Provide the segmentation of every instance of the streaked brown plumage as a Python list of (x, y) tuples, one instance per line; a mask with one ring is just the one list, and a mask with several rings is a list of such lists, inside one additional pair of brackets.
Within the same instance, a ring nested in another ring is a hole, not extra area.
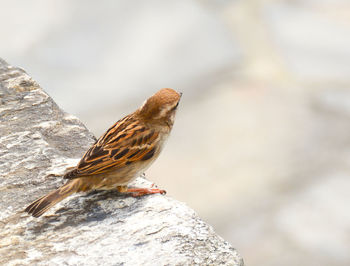
[(84, 155), (76, 167), (65, 174), (63, 177), (69, 181), (58, 189), (35, 201), (24, 210), (35, 217), (40, 216), (54, 205), (70, 195), (77, 192), (88, 191), (96, 189), (117, 189), (121, 192), (133, 193), (134, 196), (157, 193), (165, 193), (165, 191), (160, 189), (128, 188), (127, 185), (129, 183), (146, 170), (158, 156), (172, 128), (177, 107), (181, 97), (181, 94), (171, 89), (162, 89), (147, 100), (138, 110), (120, 120), (107, 130)]

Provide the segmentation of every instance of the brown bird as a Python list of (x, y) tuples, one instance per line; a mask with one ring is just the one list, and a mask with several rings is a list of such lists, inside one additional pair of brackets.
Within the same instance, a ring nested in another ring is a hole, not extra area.
[(162, 89), (146, 100), (142, 106), (133, 113), (116, 122), (113, 126), (108, 129), (84, 155), (76, 167), (65, 174), (64, 178), (68, 180), (65, 184), (56, 190), (36, 200), (24, 210), (35, 217), (39, 217), (50, 208), (70, 195), (77, 192), (82, 192), (94, 190), (107, 190), (116, 189), (120, 192), (131, 193), (135, 196), (158, 193), (165, 194), (164, 190), (153, 188), (128, 188), (127, 184), (132, 181), (146, 170), (155, 160), (161, 151), (168, 136), (173, 126), (176, 110), (182, 95), (171, 88)]

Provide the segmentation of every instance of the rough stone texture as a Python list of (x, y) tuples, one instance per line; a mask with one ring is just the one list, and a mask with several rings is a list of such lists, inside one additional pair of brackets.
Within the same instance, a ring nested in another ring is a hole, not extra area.
[[(31, 201), (62, 184), (61, 175), (67, 167), (74, 166), (85, 150), (94, 142), (94, 138), (78, 119), (62, 111), (44, 91), (21, 69), (12, 67), (0, 59), (0, 215), (0, 265), (158, 265), (243, 265), (243, 260), (231, 246), (220, 237), (189, 208), (184, 204), (162, 195), (155, 195), (138, 198), (127, 197), (114, 192), (95, 192), (70, 197), (55, 207), (38, 220), (29, 216), (22, 211)], [(136, 185), (150, 186), (150, 182), (142, 178), (137, 178)]]

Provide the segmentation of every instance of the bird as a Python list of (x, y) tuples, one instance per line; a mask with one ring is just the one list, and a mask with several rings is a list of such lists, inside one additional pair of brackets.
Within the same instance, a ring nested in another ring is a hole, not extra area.
[(128, 184), (143, 173), (156, 159), (162, 150), (167, 139), (173, 127), (175, 116), (182, 94), (170, 88), (165, 88), (160, 90), (150, 97), (134, 112), (121, 119), (111, 126), (85, 153), (77, 165), (66, 172), (63, 178), (68, 180), (64, 185), (31, 203), (24, 211), (36, 218), (40, 216), (56, 204), (72, 194), (79, 192), (88, 192), (94, 190), (117, 190), (122, 193), (131, 193), (131, 195), (137, 197), (145, 195), (158, 193), (165, 194), (165, 191), (157, 188), (136, 188), (128, 187)]

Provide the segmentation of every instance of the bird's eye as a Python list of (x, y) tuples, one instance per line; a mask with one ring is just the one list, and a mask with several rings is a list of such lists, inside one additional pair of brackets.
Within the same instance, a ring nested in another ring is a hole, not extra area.
[(178, 107), (179, 103), (178, 101), (177, 103), (171, 110), (173, 111)]

